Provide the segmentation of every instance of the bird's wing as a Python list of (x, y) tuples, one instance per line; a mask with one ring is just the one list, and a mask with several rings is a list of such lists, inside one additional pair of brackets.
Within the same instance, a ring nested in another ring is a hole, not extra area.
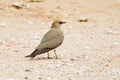
[(60, 31), (55, 29), (52, 29), (46, 33), (41, 41), (41, 43), (44, 43), (51, 40), (52, 39), (53, 39), (58, 35), (60, 34), (63, 35), (61, 31), (60, 33)]
[(63, 34), (58, 33), (54, 33), (54, 31), (48, 31), (50, 32), (46, 33), (41, 42), (40, 45), (38, 45), (37, 49), (44, 48), (52, 48), (50, 49), (58, 47), (63, 41), (64, 37)]
[(57, 47), (61, 44), (62, 44), (64, 38), (65, 37), (59, 34), (55, 35), (57, 36), (52, 37), (52, 39), (42, 44), (45, 44), (46, 48), (52, 48), (50, 49), (54, 48), (53, 49)]

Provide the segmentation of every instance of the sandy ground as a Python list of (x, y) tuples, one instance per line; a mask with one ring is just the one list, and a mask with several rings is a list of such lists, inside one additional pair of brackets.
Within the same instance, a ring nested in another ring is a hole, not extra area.
[[(0, 57), (0, 80), (120, 80), (120, 0), (30, 0), (0, 0)], [(60, 19), (67, 22), (67, 23), (61, 26), (62, 31), (64, 32), (65, 38), (63, 43), (60, 47), (56, 49), (59, 59), (55, 59), (54, 52), (50, 51), (52, 59), (47, 59), (47, 53), (35, 57), (31, 62), (29, 58), (25, 58), (24, 56), (30, 54), (35, 48), (39, 43), (43, 36), (50, 28), (51, 24), (55, 19)], [(85, 19), (89, 20), (85, 22), (80, 22), (80, 20), (83, 20)]]

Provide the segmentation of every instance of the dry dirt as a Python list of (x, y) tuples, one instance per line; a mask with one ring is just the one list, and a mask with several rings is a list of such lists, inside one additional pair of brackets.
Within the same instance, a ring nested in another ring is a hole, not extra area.
[[(120, 80), (120, 0), (0, 0), (0, 80)], [(31, 62), (29, 58), (25, 58), (24, 56), (30, 54), (35, 48), (39, 43), (43, 36), (50, 28), (51, 24), (55, 19), (59, 19), (68, 22), (60, 27), (64, 33), (65, 37), (63, 44), (57, 49), (56, 48), (59, 59), (55, 59), (54, 52), (50, 51), (52, 59), (47, 59), (47, 53), (35, 57)]]

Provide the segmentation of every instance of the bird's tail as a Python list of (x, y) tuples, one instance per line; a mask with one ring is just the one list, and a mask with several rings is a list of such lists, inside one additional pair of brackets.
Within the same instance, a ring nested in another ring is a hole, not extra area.
[(36, 56), (36, 52), (39, 50), (37, 49), (35, 50), (29, 55), (25, 56), (25, 58), (29, 57), (34, 58)]
[(30, 55), (24, 56), (27, 57), (31, 57), (31, 59), (35, 57), (35, 56), (49, 51), (50, 50), (52, 49), (49, 48), (46, 48), (42, 49), (37, 49), (33, 51)]

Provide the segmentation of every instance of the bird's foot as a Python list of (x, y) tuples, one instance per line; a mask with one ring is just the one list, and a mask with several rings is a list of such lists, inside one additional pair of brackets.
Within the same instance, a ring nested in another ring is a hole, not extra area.
[(55, 57), (55, 59), (58, 59), (58, 57)]
[(48, 57), (48, 59), (52, 59), (52, 57)]

